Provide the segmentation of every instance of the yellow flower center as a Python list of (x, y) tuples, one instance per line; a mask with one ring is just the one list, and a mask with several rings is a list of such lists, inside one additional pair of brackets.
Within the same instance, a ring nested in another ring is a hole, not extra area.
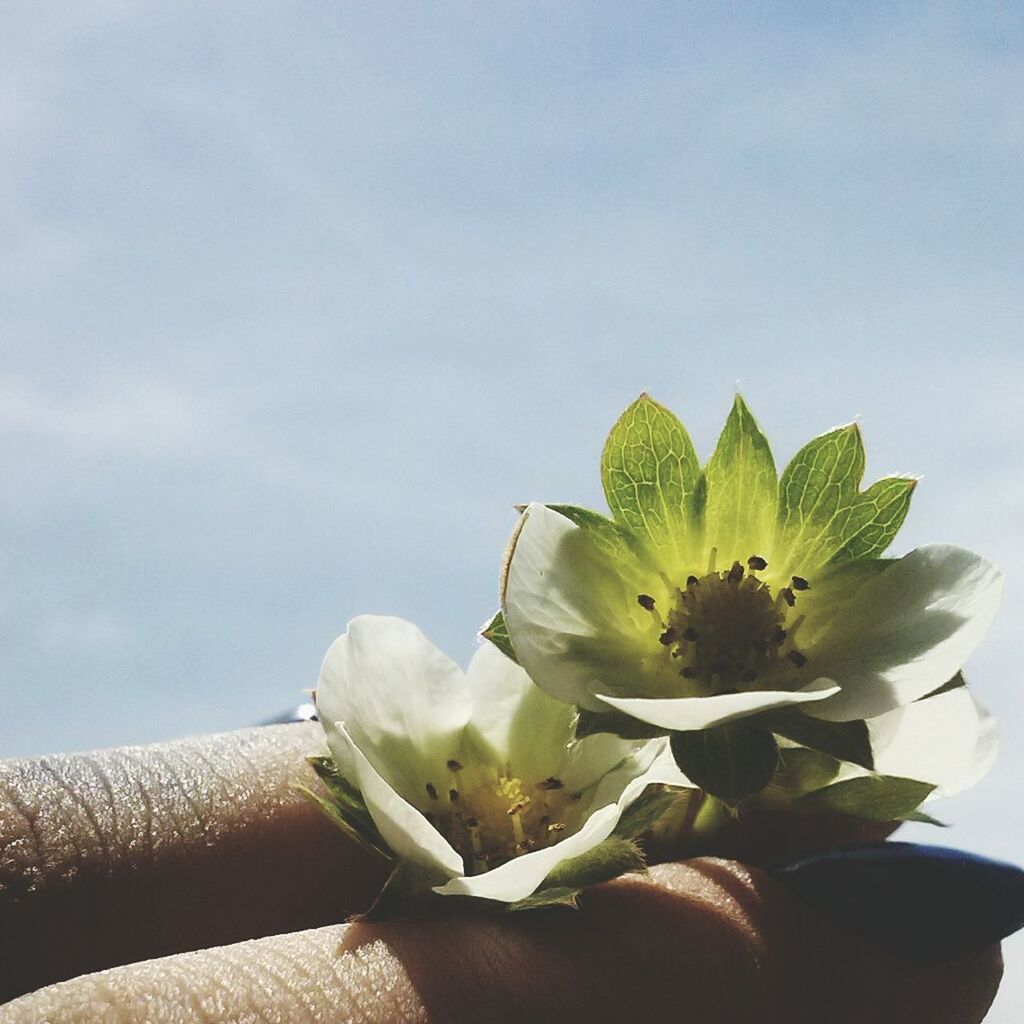
[(447, 762), (450, 774), (447, 787), (440, 788), (429, 781), (425, 787), (428, 803), (424, 815), (461, 856), (467, 876), (495, 868), (526, 852), (552, 845), (565, 834), (572, 807), (582, 796), (577, 792), (567, 792), (561, 779), (551, 777), (529, 785), (509, 770), (471, 774), (479, 776), (468, 786), (462, 786), (463, 765), (453, 759)]
[(640, 594), (637, 602), (653, 616), (653, 628), (674, 672), (704, 693), (723, 693), (748, 688), (765, 672), (778, 667), (780, 659), (786, 659), (792, 667), (803, 668), (808, 658), (795, 646), (796, 637), (805, 617), (794, 613), (798, 593), (811, 588), (804, 577), (793, 576), (789, 585), (774, 591), (758, 574), (768, 567), (764, 558), (751, 554), (745, 566), (736, 560), (728, 571), (714, 571), (715, 551), (708, 572), (702, 576), (690, 575), (682, 587), (673, 586), (670, 605), (663, 618), (652, 596)]

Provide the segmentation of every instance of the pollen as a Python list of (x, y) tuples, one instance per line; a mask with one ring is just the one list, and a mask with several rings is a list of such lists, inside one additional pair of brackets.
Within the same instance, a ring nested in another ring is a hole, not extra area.
[(459, 772), (460, 786), (449, 791), (447, 803), (438, 802), (438, 790), (431, 782), (424, 787), (430, 802), (420, 809), (427, 819), (451, 844), (461, 856), (466, 874), (475, 874), (492, 869), (519, 855), (551, 845), (564, 836), (574, 816), (571, 809), (581, 796), (578, 792), (566, 793), (564, 780), (553, 776), (531, 782), (514, 775), (508, 765), (503, 769), (461, 763), (451, 758), (447, 767)]
[(688, 692), (708, 695), (750, 688), (767, 671), (788, 664), (788, 670), (803, 669), (808, 657), (795, 646), (796, 633), (805, 616), (792, 611), (811, 585), (805, 577), (795, 575), (776, 591), (759, 573), (768, 567), (766, 558), (753, 553), (743, 560), (734, 560), (725, 571), (715, 571), (713, 559), (705, 576), (688, 575), (683, 586), (675, 587), (672, 603), (663, 621), (656, 615), (653, 599), (650, 608), (658, 622), (657, 641), (677, 677)]

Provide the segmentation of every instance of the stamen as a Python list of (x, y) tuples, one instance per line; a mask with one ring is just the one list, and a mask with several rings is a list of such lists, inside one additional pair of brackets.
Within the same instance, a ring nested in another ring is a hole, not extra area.
[(784, 642), (787, 636), (787, 631), (778, 625), (775, 625), (772, 630), (769, 636), (770, 642), (780, 645)]
[(805, 578), (794, 575), (792, 578), (792, 586), (795, 591), (805, 591), (810, 589), (810, 584)]
[(717, 547), (712, 547), (710, 551), (707, 574), (710, 575), (714, 573), (716, 568), (717, 554)]
[(801, 668), (806, 664), (807, 658), (801, 653), (795, 649), (788, 652), (787, 657), (796, 667)]
[(538, 784), (538, 788), (549, 791), (562, 789), (564, 787), (564, 783), (561, 779), (552, 776), (544, 780)]
[(768, 564), (765, 558), (758, 555), (753, 555), (748, 558), (747, 563), (750, 570), (755, 571), (760, 571), (766, 569)]
[(728, 573), (728, 581), (733, 584), (737, 584), (743, 579), (744, 573), (744, 569), (739, 561), (735, 561)]
[(779, 596), (784, 599), (784, 600), (789, 607), (793, 607), (795, 604), (795, 596), (791, 588), (782, 588), (779, 593)]
[(432, 783), (428, 782), (426, 785), (426, 791), (428, 795), (431, 800), (438, 800), (438, 793), (436, 788)]
[(454, 804), (458, 803), (460, 798), (460, 794), (458, 790), (453, 788), (449, 790), (448, 796), (451, 803)]
[(547, 831), (550, 833), (559, 833), (565, 831), (567, 827), (566, 823), (562, 822), (554, 822), (547, 826)]
[(686, 582), (686, 585), (689, 590), (691, 590), (699, 585), (699, 581), (697, 577), (693, 575), (689, 575)]
[(652, 596), (645, 594), (639, 594), (637, 597), (637, 603), (647, 611), (653, 611), (655, 606), (655, 600)]
[(659, 641), (663, 646), (668, 646), (676, 640), (676, 632), (672, 627), (668, 627), (659, 637)]
[(462, 770), (463, 766), (460, 762), (454, 759), (449, 759), (447, 762), (447, 766), (451, 772), (457, 772)]

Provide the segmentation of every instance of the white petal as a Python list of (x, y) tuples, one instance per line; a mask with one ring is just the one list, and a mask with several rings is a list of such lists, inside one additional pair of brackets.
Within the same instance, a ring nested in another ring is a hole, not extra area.
[(523, 669), (500, 652), (493, 644), (485, 643), (475, 654), (468, 669), (467, 676), (472, 702), (472, 717), (468, 732), (482, 739), (492, 753), (491, 757), (498, 764), (510, 763), (514, 776), (537, 781), (559, 775), (566, 756), (566, 749), (573, 733), (574, 708), (556, 700), (537, 687)]
[[(318, 710), (323, 723), (343, 721), (358, 747), (383, 777), (407, 799), (421, 798), (427, 781), (440, 785), (447, 774), (444, 762), (457, 754), (471, 707), (467, 682), (461, 668), (435, 647), (416, 626), (402, 619), (383, 616), (360, 616), (349, 623), (347, 632), (333, 643), (323, 661), (316, 696)], [(339, 761), (339, 770), (348, 776), (350, 767)]]
[(958, 671), (984, 635), (1000, 603), (1002, 574), (985, 559), (961, 548), (939, 544), (915, 550), (863, 583), (852, 598), (842, 604), (829, 629), (806, 651), (817, 672), (839, 682), (843, 690), (838, 696), (807, 711), (813, 716), (835, 721), (874, 717), (924, 696)]
[(817, 680), (799, 691), (754, 691), (705, 697), (648, 699), (642, 698), (622, 698), (600, 695), (602, 701), (632, 717), (660, 727), (677, 731), (693, 731), (720, 725), (761, 712), (798, 704), (822, 701), (839, 693), (841, 689), (829, 680)]
[(958, 688), (915, 702), (868, 721), (876, 769), (879, 773), (929, 782), (937, 787), (932, 797), (946, 796), (970, 787), (984, 775), (994, 759), (996, 747), (994, 720), (973, 698), (966, 687)]
[(412, 861), (441, 877), (449, 877), (460, 874), (463, 869), (462, 859), (443, 837), (427, 821), (424, 816), (401, 797), (381, 776), (363, 754), (343, 723), (338, 721), (329, 736), (331, 752), (339, 762), (351, 764), (354, 770), (353, 782), (359, 789), (370, 814), (382, 837), (393, 852), (401, 859)]
[(611, 804), (602, 808), (592, 815), (579, 831), (551, 846), (517, 857), (494, 869), (479, 875), (454, 878), (433, 890), (442, 895), (468, 895), (510, 903), (531, 895), (556, 866), (564, 861), (588, 851), (610, 836), (621, 815), (619, 805)]
[(526, 509), (509, 561), (503, 598), (504, 615), (518, 660), (538, 685), (557, 699), (592, 710), (601, 710), (601, 703), (594, 698), (595, 690), (609, 688), (602, 680), (618, 649), (628, 650), (630, 638), (621, 632), (629, 621), (620, 609), (629, 607), (628, 585), (621, 577), (620, 569), (591, 545), (582, 531), (563, 516), (536, 502)]

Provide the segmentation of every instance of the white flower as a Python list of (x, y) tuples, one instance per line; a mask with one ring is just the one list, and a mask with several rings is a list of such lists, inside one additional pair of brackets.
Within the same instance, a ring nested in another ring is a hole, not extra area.
[(574, 709), (543, 694), (521, 668), (488, 643), (478, 649), (466, 674), (412, 624), (392, 617), (360, 616), (327, 652), (316, 693), (317, 706), (337, 771), (359, 795), (380, 841), (433, 892), (514, 903), (532, 895), (555, 869), (610, 840), (624, 812), (651, 782), (684, 782), (666, 754), (663, 740), (637, 744), (603, 734), (572, 743)]
[(768, 443), (738, 396), (714, 456), (702, 470), (682, 424), (645, 395), (615, 425), (604, 452), (601, 475), (614, 519), (569, 506), (529, 505), (510, 548), (503, 591), (503, 613), (515, 655), (537, 684), (557, 698), (599, 715), (617, 712), (667, 731), (701, 731), (781, 708), (831, 722), (870, 719), (921, 698), (959, 670), (984, 635), (1000, 602), (1001, 573), (983, 558), (953, 545), (924, 546), (898, 559), (879, 558), (903, 520), (915, 480), (889, 477), (860, 492), (864, 455), (857, 427), (839, 428), (805, 445), (778, 479)]

